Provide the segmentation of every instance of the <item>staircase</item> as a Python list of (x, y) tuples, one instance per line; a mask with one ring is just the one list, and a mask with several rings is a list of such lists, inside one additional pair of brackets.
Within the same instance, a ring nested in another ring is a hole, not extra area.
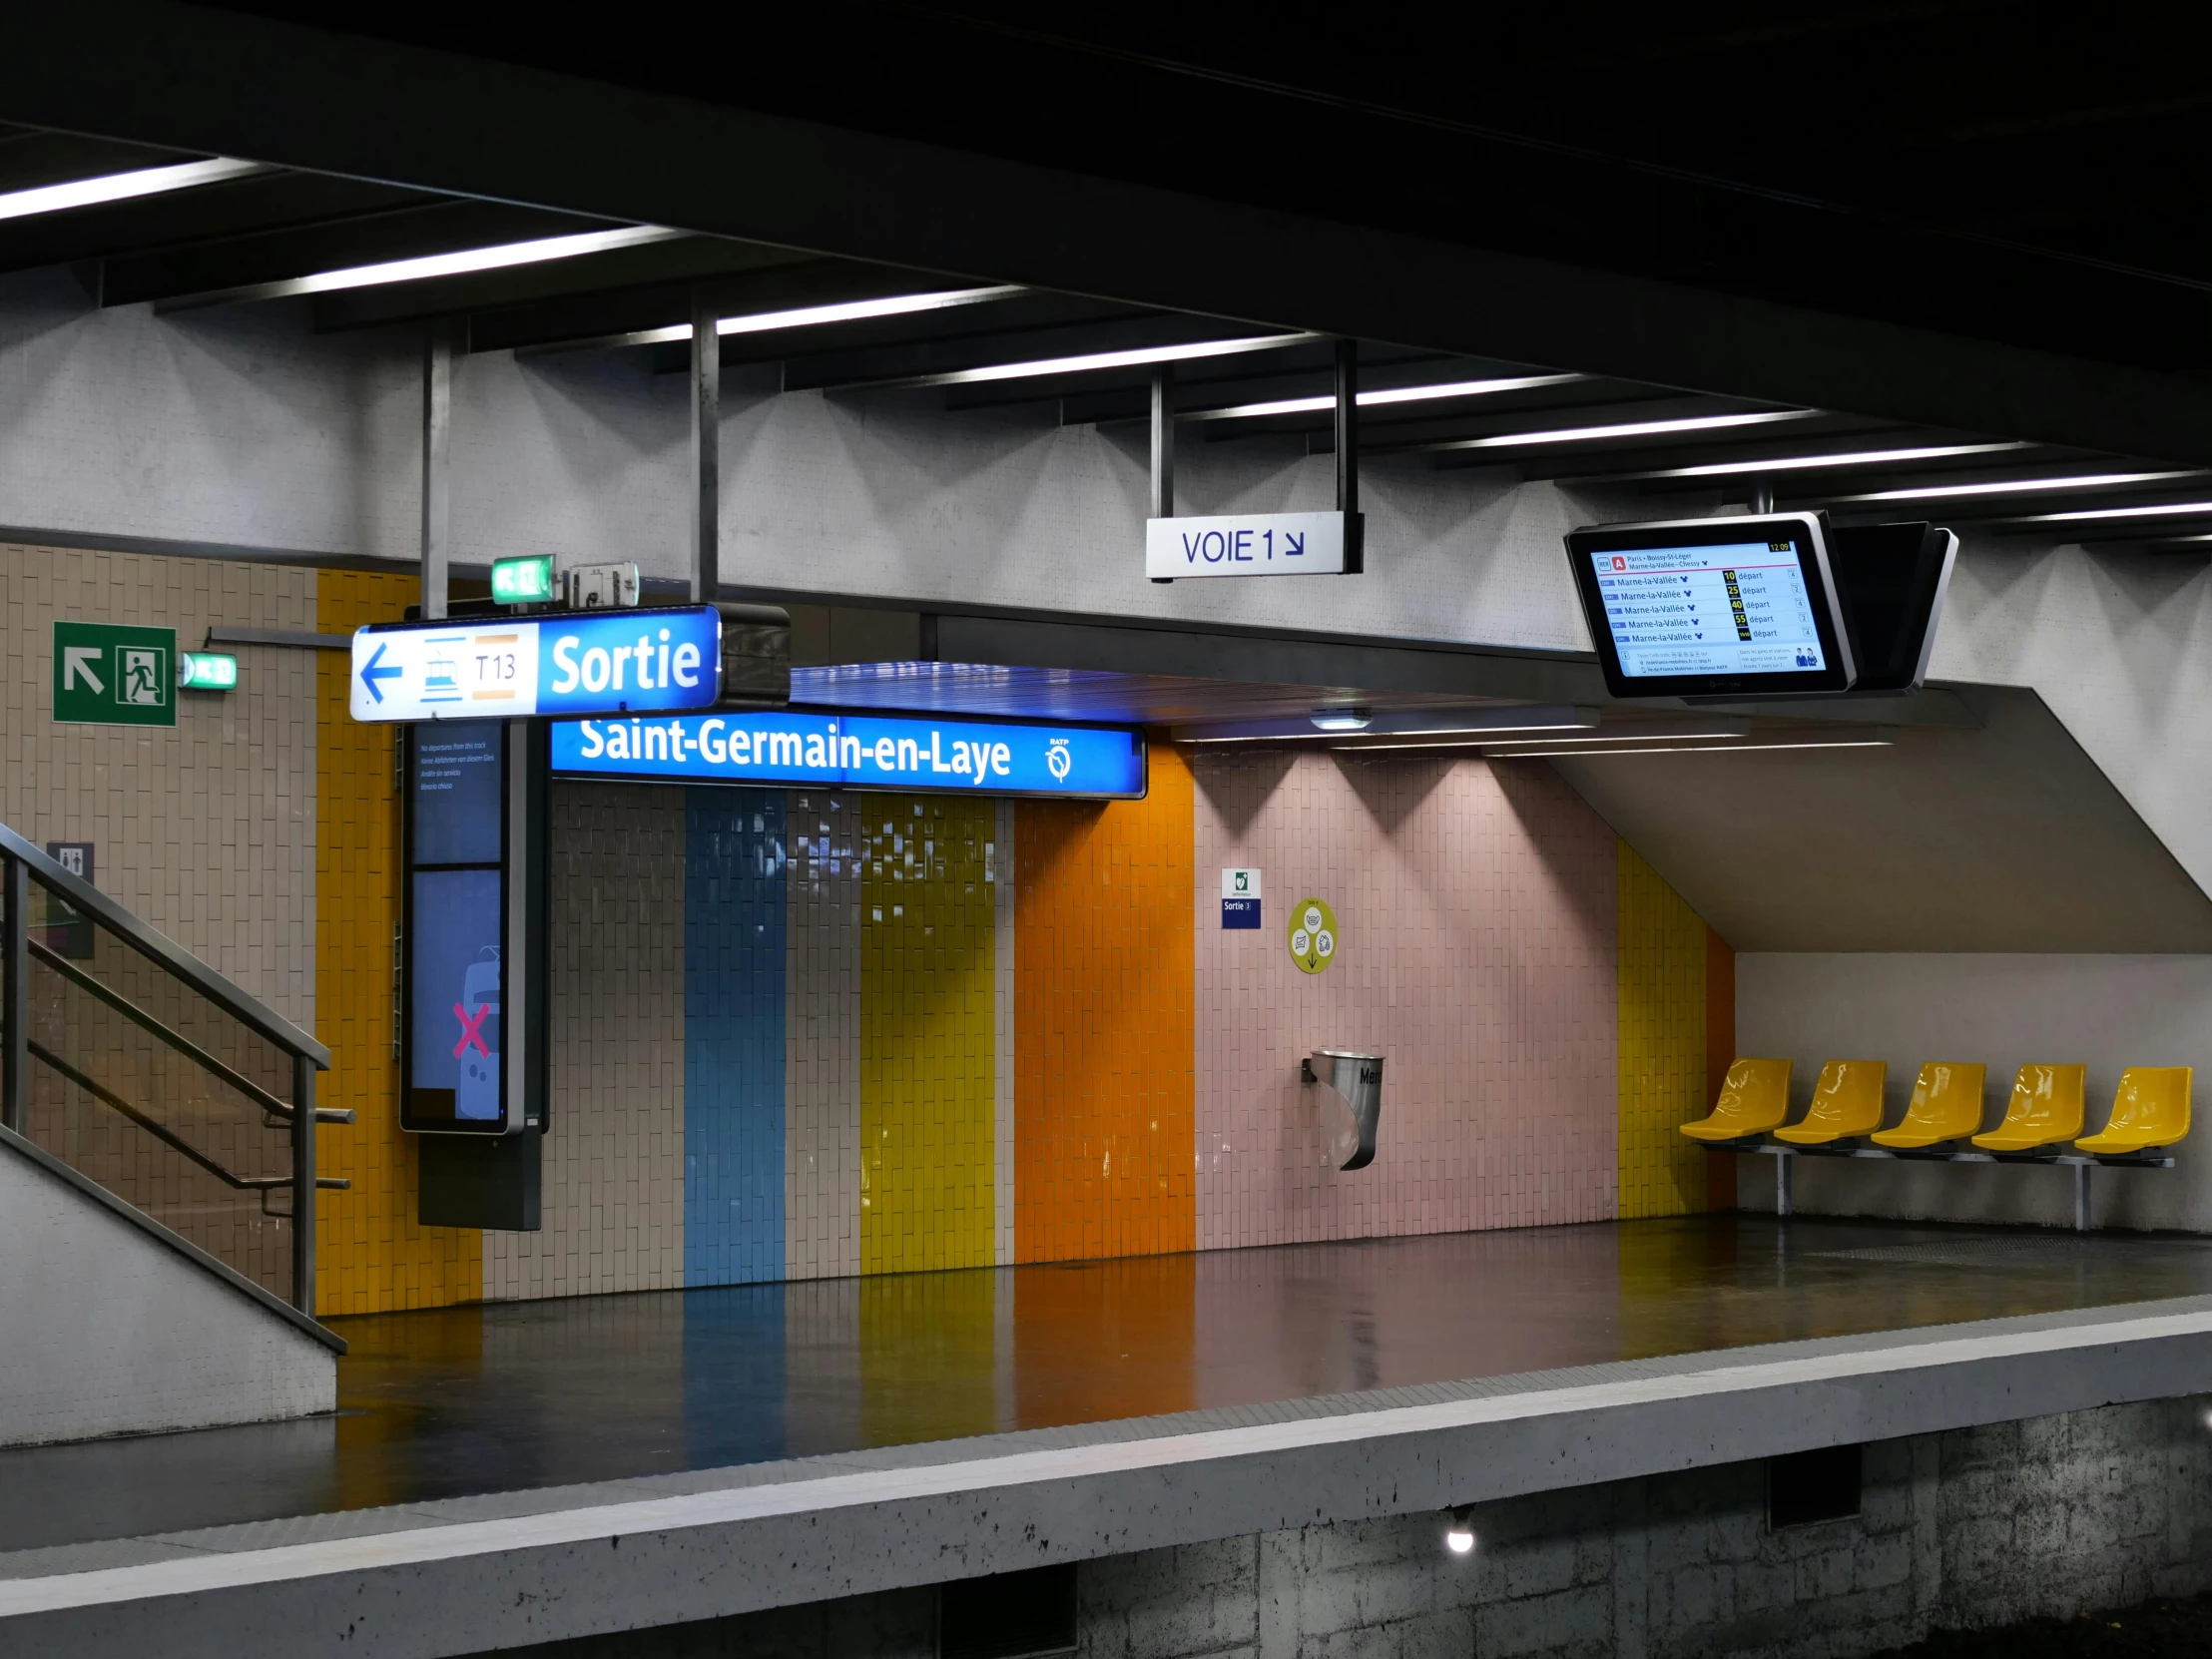
[(351, 1123), (353, 1114), (314, 1107), (314, 1076), (330, 1062), (323, 1046), (6, 828), (0, 826), (0, 1445), (296, 1415), (333, 1408), (339, 1339), (314, 1321), (314, 1189), (349, 1184), (314, 1174), (315, 1122)]

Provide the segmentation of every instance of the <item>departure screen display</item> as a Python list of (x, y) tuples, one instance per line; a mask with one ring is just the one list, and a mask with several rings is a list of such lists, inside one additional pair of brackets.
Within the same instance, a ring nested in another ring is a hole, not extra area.
[(401, 1127), (413, 1130), (476, 1128), (496, 1132), (504, 1122), (501, 1061), (506, 1032), (502, 988), (508, 873), (505, 866), (506, 726), (494, 720), (421, 725), (413, 730), (409, 788), (406, 1067)]
[(1820, 673), (1828, 668), (1796, 541), (1776, 540), (1588, 553), (1623, 678), (1633, 679)]

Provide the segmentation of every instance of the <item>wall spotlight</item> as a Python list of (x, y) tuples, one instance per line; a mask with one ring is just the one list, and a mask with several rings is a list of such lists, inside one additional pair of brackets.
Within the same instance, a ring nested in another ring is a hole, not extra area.
[(1451, 1511), (1448, 1525), (1444, 1535), (1446, 1546), (1452, 1554), (1463, 1555), (1473, 1552), (1476, 1542), (1476, 1537), (1471, 1524), (1471, 1508), (1460, 1508)]
[(1356, 706), (1317, 708), (1311, 715), (1312, 725), (1321, 732), (1342, 733), (1365, 731), (1371, 724), (1373, 717), (1370, 708)]

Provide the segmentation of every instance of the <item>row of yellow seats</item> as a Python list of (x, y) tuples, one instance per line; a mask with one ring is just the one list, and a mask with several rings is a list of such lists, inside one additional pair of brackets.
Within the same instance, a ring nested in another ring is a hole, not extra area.
[(2129, 1067), (2121, 1075), (2110, 1119), (2102, 1132), (2084, 1137), (2086, 1066), (2032, 1063), (2019, 1068), (2005, 1116), (1996, 1129), (1980, 1134), (1986, 1068), (1982, 1064), (1932, 1062), (1921, 1067), (1909, 1109), (1896, 1129), (1882, 1130), (1887, 1064), (1879, 1061), (1828, 1061), (1823, 1068), (1809, 1113), (1796, 1125), (1785, 1127), (1792, 1064), (1789, 1060), (1740, 1058), (1733, 1062), (1710, 1117), (1681, 1127), (1684, 1135), (1703, 1142), (1728, 1142), (1768, 1133), (1784, 1145), (1821, 1146), (1862, 1137), (1891, 1150), (1927, 1149), (1962, 1139), (1991, 1152), (2025, 1153), (2073, 1142), (2084, 1153), (2124, 1156), (2178, 1143), (2190, 1130), (2191, 1067)]

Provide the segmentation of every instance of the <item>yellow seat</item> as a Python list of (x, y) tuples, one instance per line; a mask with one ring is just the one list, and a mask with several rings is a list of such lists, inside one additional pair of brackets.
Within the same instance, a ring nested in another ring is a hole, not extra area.
[(1736, 1058), (1730, 1066), (1711, 1114), (1707, 1118), (1679, 1126), (1681, 1134), (1702, 1142), (1722, 1142), (1754, 1136), (1779, 1127), (1786, 1119), (1792, 1062), (1787, 1059)]
[(2061, 1144), (2080, 1136), (2084, 1123), (2086, 1065), (2032, 1063), (2019, 1067), (2005, 1116), (1996, 1129), (1971, 1137), (1973, 1146), (1995, 1152), (2021, 1152)]
[(1865, 1136), (1881, 1127), (1887, 1072), (1886, 1061), (1827, 1061), (1815, 1086), (1811, 1111), (1796, 1125), (1774, 1131), (1776, 1139), (1787, 1144), (1812, 1146)]
[(1956, 1062), (1928, 1062), (1921, 1068), (1907, 1113), (1897, 1127), (1870, 1136), (1875, 1145), (1898, 1149), (1921, 1149), (1967, 1137), (1979, 1131), (1983, 1110), (1986, 1066), (1980, 1064)]
[(2081, 1151), (2104, 1155), (2124, 1155), (2176, 1143), (2187, 1135), (2190, 1125), (2191, 1067), (2129, 1067), (2122, 1071), (2111, 1116), (2103, 1132), (2075, 1141)]

